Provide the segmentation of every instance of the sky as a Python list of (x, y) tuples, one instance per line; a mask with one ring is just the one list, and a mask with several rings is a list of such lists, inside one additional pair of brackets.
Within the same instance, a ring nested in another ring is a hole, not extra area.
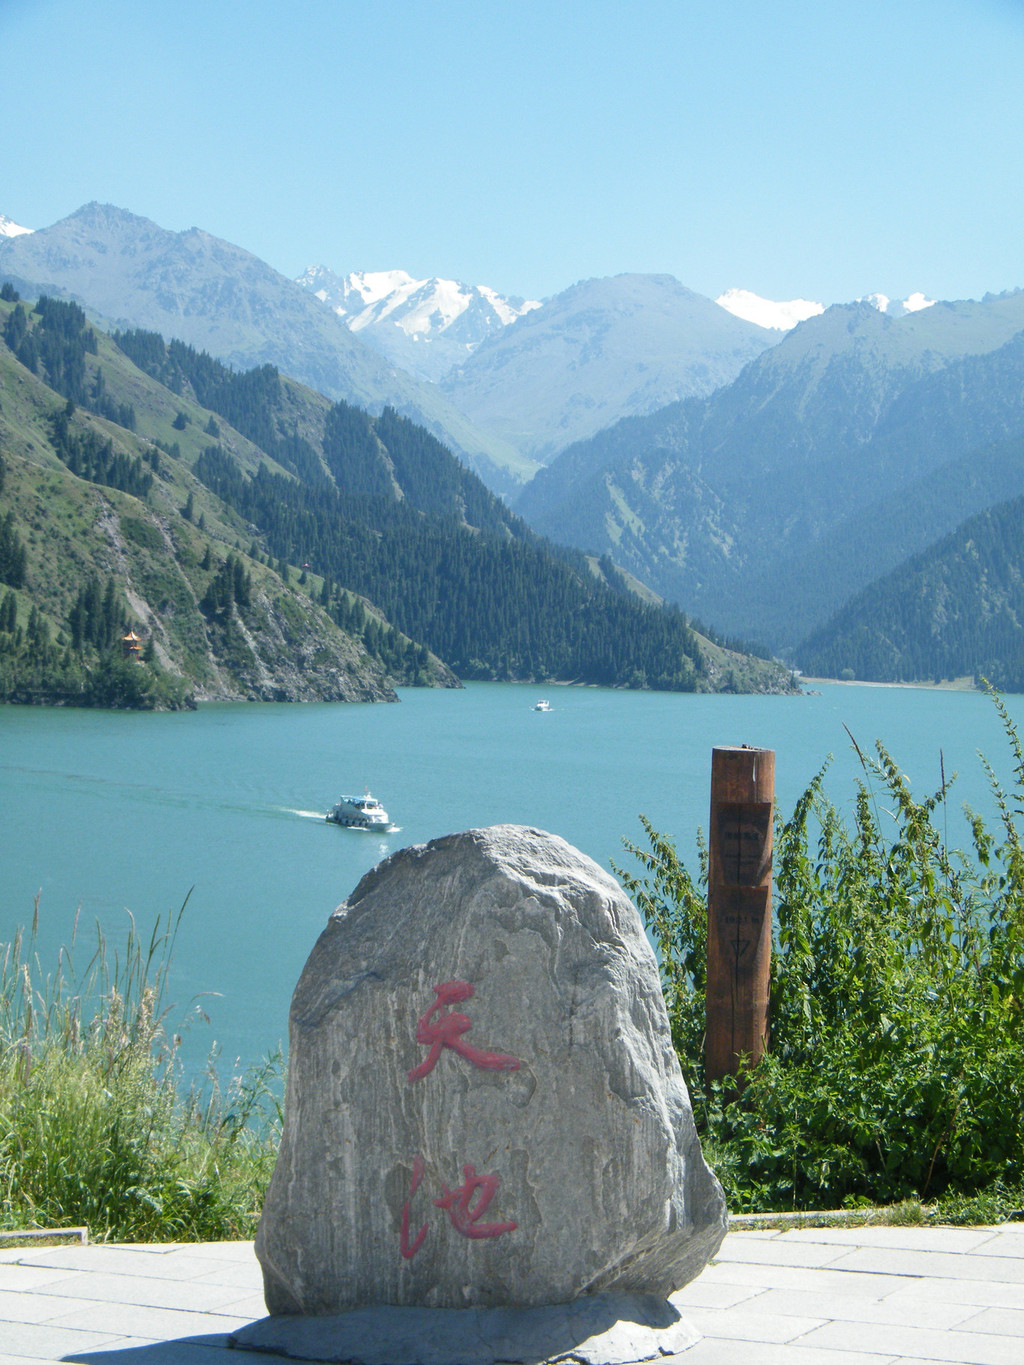
[(198, 226), (256, 253), (290, 278), (316, 263), (338, 271), (405, 269), (417, 278), (446, 277), (529, 298), (546, 298), (582, 279), (628, 272), (666, 273), (710, 298), (737, 287), (771, 298), (844, 302), (879, 290), (891, 297), (974, 298), (1024, 284), (1024, 0), (289, 0), (0, 0), (0, 213), (29, 228), (45, 227), (92, 200), (113, 203), (176, 231)]

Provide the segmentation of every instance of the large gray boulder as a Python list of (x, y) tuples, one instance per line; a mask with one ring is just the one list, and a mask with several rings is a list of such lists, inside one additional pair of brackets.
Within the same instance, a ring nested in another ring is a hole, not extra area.
[(719, 1247), (727, 1226), (723, 1193), (702, 1156), (663, 1004), (657, 965), (635, 909), (611, 876), (560, 838), (527, 827), (499, 826), (453, 835), (398, 852), (371, 871), (332, 916), (310, 955), (293, 997), (284, 1136), (256, 1240), (270, 1314), (318, 1315), (375, 1305), (473, 1308), (566, 1304), (584, 1295), (608, 1292), (667, 1296), (696, 1276)]

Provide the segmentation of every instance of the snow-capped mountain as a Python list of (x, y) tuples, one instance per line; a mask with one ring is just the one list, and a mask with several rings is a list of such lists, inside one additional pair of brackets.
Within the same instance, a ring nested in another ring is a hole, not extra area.
[(733, 315), (769, 329), (787, 331), (808, 318), (823, 313), (823, 304), (803, 299), (798, 299), (782, 302), (765, 299), (750, 291), (733, 288), (718, 297), (715, 302)]
[(15, 237), (32, 232), (32, 229), (19, 225), (4, 215), (0, 213), (0, 237)]
[[(800, 298), (788, 301), (774, 301), (766, 299), (750, 291), (735, 288), (728, 290), (714, 301), (736, 316), (773, 330), (788, 331), (804, 320), (824, 312), (825, 306), (821, 303)], [(901, 317), (934, 305), (935, 300), (929, 299), (921, 292), (915, 292), (903, 301), (893, 301), (883, 293), (872, 293), (857, 301), (869, 303), (879, 311), (891, 317)]]
[(480, 343), (540, 304), (535, 301), (504, 297), (486, 286), (473, 286), (438, 278), (416, 280), (405, 271), (355, 272), (343, 277), (324, 266), (309, 267), (296, 281), (320, 299), (379, 352), (414, 375), (437, 382), (453, 367), (464, 362)]

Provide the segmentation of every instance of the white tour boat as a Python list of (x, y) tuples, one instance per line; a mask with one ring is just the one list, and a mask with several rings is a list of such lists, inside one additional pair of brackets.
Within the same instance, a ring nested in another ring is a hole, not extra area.
[(550, 703), (546, 700), (541, 699), (535, 704), (533, 708), (536, 711), (547, 712), (552, 709)]
[(326, 816), (327, 820), (347, 827), (360, 828), (384, 828), (390, 824), (389, 816), (377, 799), (367, 792), (361, 797), (343, 795)]

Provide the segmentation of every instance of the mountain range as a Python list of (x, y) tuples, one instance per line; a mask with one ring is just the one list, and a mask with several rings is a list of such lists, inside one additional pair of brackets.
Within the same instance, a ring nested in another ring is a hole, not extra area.
[(377, 410), (388, 404), (436, 434), (471, 466), (482, 471), (529, 470), (517, 452), (474, 428), (436, 387), (418, 382), (390, 364), (309, 293), (248, 252), (196, 228), (177, 233), (120, 209), (92, 202), (52, 227), (0, 239), (0, 273), (27, 297), (42, 293), (79, 302), (101, 326), (149, 328), (202, 349), (238, 369), (270, 363), (329, 397)]
[(710, 398), (673, 404), (650, 417), (628, 419), (563, 452), (525, 488), (516, 505), (527, 520), (545, 535), (607, 553), (665, 596), (731, 632), (763, 640), (775, 649), (792, 648), (856, 590), (949, 530), (970, 513), (1024, 489), (1013, 440), (1024, 430), (1024, 292), (941, 304), (893, 318), (867, 303), (836, 306), (803, 322)]
[(778, 303), (739, 289), (706, 299), (667, 276), (625, 275), (581, 282), (545, 301), (510, 299), (484, 287), (390, 271), (338, 275), (320, 265), (291, 282), (240, 249), (198, 231), (171, 233), (119, 209), (91, 204), (48, 230), (0, 235), (0, 275), (26, 291), (78, 299), (98, 321), (179, 336), (238, 367), (270, 362), (377, 416), (388, 408), (428, 427), (546, 538), (585, 550), (734, 637), (755, 639), (796, 662), (810, 658), (802, 642), (832, 628), (828, 620), (885, 576), (955, 532), (960, 524), (1024, 493), (1024, 294), (1012, 291), (975, 301), (938, 302), (918, 292), (896, 302), (881, 294), (829, 308), (803, 298)]
[[(696, 634), (679, 610), (636, 593), (614, 566), (546, 545), (433, 436), (388, 406), (378, 416), (318, 394), (266, 365), (239, 372), (188, 345), (136, 327), (104, 335), (74, 302), (47, 297), (23, 302), (8, 280), (0, 294), (0, 699), (133, 704), (179, 703), (189, 695), (259, 699), (394, 700), (394, 683), (458, 686), (457, 677), (589, 682), (686, 690), (788, 690), (790, 675), (776, 664), (742, 656)], [(148, 650), (145, 669), (115, 657), (129, 627)]]

